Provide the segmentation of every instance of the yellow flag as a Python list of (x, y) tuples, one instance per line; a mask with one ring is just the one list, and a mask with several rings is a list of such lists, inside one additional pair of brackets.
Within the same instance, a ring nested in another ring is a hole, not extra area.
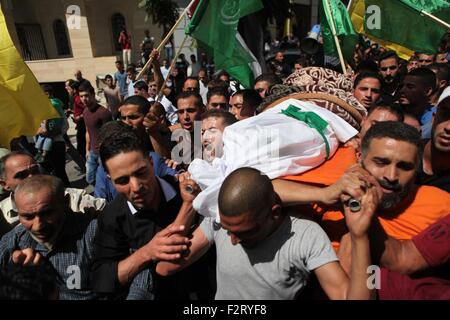
[(388, 49), (395, 51), (399, 57), (405, 60), (409, 60), (409, 59), (414, 53), (414, 51), (400, 45), (390, 42), (385, 41), (372, 36), (366, 34), (364, 28), (365, 4), (364, 0), (353, 0), (349, 10), (350, 17), (352, 21), (354, 28), (357, 33), (363, 34), (371, 40), (379, 44)]
[(0, 147), (5, 147), (9, 148), (9, 144), (12, 139), (22, 135), (28, 136), (35, 135), (38, 128), (42, 120), (61, 117), (58, 113), (42, 90), (34, 75), (28, 67), (15, 47), (8, 31), (4, 15), (0, 6)]

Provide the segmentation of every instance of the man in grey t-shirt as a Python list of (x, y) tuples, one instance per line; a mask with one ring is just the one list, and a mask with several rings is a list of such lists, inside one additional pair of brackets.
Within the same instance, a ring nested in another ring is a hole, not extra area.
[(175, 262), (159, 261), (156, 271), (162, 275), (168, 275), (181, 269), (194, 262), (205, 253), (212, 244), (216, 243), (217, 261), (217, 288), (216, 299), (295, 299), (307, 283), (310, 274), (313, 270), (329, 299), (368, 299), (374, 297), (374, 292), (367, 287), (367, 268), (370, 264), (370, 256), (367, 232), (372, 217), (380, 196), (380, 190), (368, 185), (366, 194), (361, 198), (361, 211), (353, 213), (346, 207), (346, 221), (352, 237), (353, 249), (352, 268), (349, 279), (339, 263), (328, 238), (322, 229), (314, 222), (289, 216), (281, 209), (279, 197), (275, 193), (270, 179), (259, 171), (251, 168), (240, 168), (231, 173), (225, 180), (221, 187), (218, 200), (220, 219), (220, 225), (209, 218), (204, 219), (199, 228), (193, 232), (189, 254)]

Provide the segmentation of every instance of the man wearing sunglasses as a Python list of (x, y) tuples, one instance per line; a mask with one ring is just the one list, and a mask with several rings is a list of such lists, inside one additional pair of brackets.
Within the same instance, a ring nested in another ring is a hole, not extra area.
[(224, 89), (221, 87), (217, 87), (208, 91), (207, 96), (207, 111), (214, 109), (220, 109), (224, 111), (228, 111), (229, 107), (228, 103), (229, 99), (228, 92)]

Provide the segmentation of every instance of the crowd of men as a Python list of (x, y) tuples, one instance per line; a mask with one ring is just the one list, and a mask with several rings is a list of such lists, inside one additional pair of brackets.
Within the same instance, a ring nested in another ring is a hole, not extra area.
[[(182, 56), (172, 69), (170, 59), (161, 59), (156, 49), (149, 53), (152, 67), (138, 80), (136, 66), (116, 61), (116, 73), (105, 76), (103, 89), (106, 105), (98, 103), (95, 89), (79, 70), (65, 83), (70, 103), (61, 117), (71, 117), (76, 126), (76, 152), (86, 173), (86, 182), (94, 187), (93, 194), (71, 187), (64, 169), (67, 135), (67, 121), (43, 123), (37, 137), (50, 139), (44, 151), (35, 155), (25, 148), (12, 147), (0, 158), (0, 184), (3, 190), (0, 205), (0, 299), (58, 298), (63, 299), (192, 299), (450, 299), (450, 67), (450, 37), (448, 33), (435, 53), (417, 53), (408, 61), (400, 59), (395, 52), (382, 49), (376, 53), (356, 51), (353, 71), (348, 76), (353, 82), (352, 96), (367, 110), (359, 134), (338, 149), (336, 154), (319, 167), (294, 177), (271, 179), (255, 168), (240, 167), (227, 176), (220, 189), (217, 203), (220, 220), (199, 215), (192, 203), (201, 189), (189, 174), (189, 165), (196, 157), (211, 163), (224, 155), (223, 133), (226, 127), (257, 115), (260, 106), (272, 93), (271, 89), (292, 73), (314, 65), (303, 57), (291, 66), (285, 63), (282, 51), (277, 52), (266, 73), (256, 78), (253, 89), (245, 89), (223, 70), (212, 75), (206, 67), (206, 57), (191, 56), (191, 64)], [(45, 90), (55, 107), (62, 103), (47, 86)], [(369, 269), (374, 266), (376, 278), (373, 286), (368, 285)], [(351, 199), (359, 199), (359, 208), (353, 211), (349, 206)]]

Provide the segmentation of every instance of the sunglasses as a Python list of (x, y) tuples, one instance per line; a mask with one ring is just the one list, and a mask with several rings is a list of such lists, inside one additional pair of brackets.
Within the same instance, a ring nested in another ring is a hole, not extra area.
[(120, 118), (122, 121), (126, 121), (127, 119), (132, 120), (136, 120), (142, 116), (140, 115), (130, 115), (126, 116), (120, 116)]
[(186, 91), (199, 91), (199, 88), (195, 87), (188, 87), (187, 86)]
[(14, 175), (14, 179), (24, 180), (25, 179), (29, 176), (32, 175), (37, 174), (39, 173), (39, 169), (38, 165), (31, 165), (30, 167), (22, 171), (18, 172)]
[(255, 90), (259, 93), (263, 92), (265, 89), (263, 88), (256, 88)]
[(227, 108), (228, 104), (226, 103), (210, 103), (210, 105), (214, 108)]
[(190, 108), (183, 109), (179, 109), (177, 110), (177, 114), (182, 114), (186, 112), (189, 113), (195, 113), (197, 110), (197, 108), (193, 107), (188, 107)]

